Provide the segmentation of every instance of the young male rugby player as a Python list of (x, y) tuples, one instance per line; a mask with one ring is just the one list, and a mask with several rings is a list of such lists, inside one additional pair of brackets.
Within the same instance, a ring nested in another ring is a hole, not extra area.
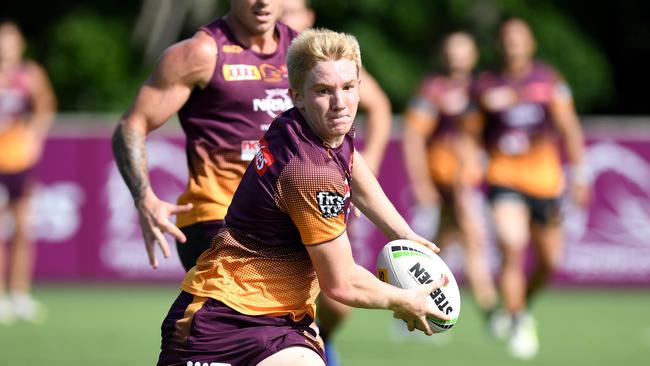
[(445, 283), (446, 279), (442, 278), (417, 288), (405, 290), (383, 283), (354, 262), (346, 230), (348, 210), (351, 201), (391, 239), (403, 238), (413, 240), (438, 252), (434, 244), (415, 234), (386, 197), (372, 173), (353, 145), (353, 122), (359, 102), (359, 73), (361, 62), (359, 46), (354, 37), (326, 30), (308, 30), (299, 35), (288, 49), (287, 63), (294, 107), (276, 118), (260, 142), (260, 150), (246, 171), (226, 216), (224, 227), (214, 238), (211, 248), (200, 257), (183, 282), (182, 291), (172, 306), (162, 326), (162, 348), (158, 365), (163, 366), (211, 363), (235, 365), (324, 365), (324, 354), (317, 328), (314, 324), (316, 298), (321, 290), (333, 299), (350, 306), (393, 310), (395, 316), (405, 320), (410, 330), (419, 329), (430, 335), (431, 330), (426, 321), (427, 316), (450, 319), (429, 303), (427, 298), (431, 291)]

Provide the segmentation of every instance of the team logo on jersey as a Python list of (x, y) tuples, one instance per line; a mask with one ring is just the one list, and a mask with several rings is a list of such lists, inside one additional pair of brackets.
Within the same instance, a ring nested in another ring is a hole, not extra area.
[(237, 45), (223, 45), (222, 50), (222, 52), (227, 53), (236, 53), (234, 54), (240, 53), (244, 50), (243, 49), (241, 46)]
[(517, 102), (517, 95), (514, 89), (510, 87), (506, 86), (497, 86), (499, 87), (492, 88), (485, 92), (483, 96), (482, 100), (486, 108), (491, 111), (500, 111), (505, 109), (509, 107)]
[(287, 78), (287, 69), (286, 65), (281, 65), (279, 68), (273, 65), (267, 64), (261, 64), (259, 68), (261, 72), (262, 78), (264, 81), (271, 82), (278, 82), (283, 80)]
[(344, 212), (344, 207), (345, 197), (337, 192), (319, 191), (316, 195), (317, 200), (319, 207), (321, 213), (323, 218), (331, 218), (336, 217)]
[(274, 162), (274, 158), (269, 149), (268, 144), (265, 138), (259, 139), (259, 150), (255, 153), (255, 157), (253, 161), (255, 169), (259, 176), (262, 176), (267, 170)]
[(256, 65), (238, 64), (224, 64), (222, 68), (223, 77), (227, 81), (238, 81), (257, 80), (261, 80), (261, 75), (259, 70)]
[(261, 111), (266, 113), (272, 118), (294, 106), (288, 93), (288, 89), (276, 88), (278, 89), (266, 89), (266, 98), (257, 98), (253, 99), (253, 110), (256, 112)]

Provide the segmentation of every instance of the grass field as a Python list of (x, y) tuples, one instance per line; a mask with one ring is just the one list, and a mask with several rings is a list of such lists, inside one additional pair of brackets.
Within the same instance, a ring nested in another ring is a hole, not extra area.
[[(581, 290), (554, 290), (541, 297), (534, 310), (540, 325), (541, 353), (531, 362), (514, 361), (507, 356), (504, 345), (488, 338), (483, 329), (483, 324), (469, 296), (465, 293), (461, 319), (448, 335), (428, 337), (418, 337), (403, 331), (387, 311), (355, 310), (349, 321), (336, 339), (344, 366), (361, 365), (445, 365), (543, 365), (633, 366), (650, 365), (650, 290)], [(49, 285), (36, 287), (35, 294), (48, 307), (48, 320), (42, 325), (20, 324), (0, 327), (0, 366), (41, 365), (45, 366), (74, 365), (92, 366), (115, 365), (155, 365), (159, 347), (159, 325), (169, 305), (177, 293), (176, 287), (114, 286), (98, 285), (90, 286)]]

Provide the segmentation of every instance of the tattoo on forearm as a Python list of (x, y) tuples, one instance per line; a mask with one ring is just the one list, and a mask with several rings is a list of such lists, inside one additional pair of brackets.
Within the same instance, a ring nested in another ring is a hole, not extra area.
[(144, 194), (150, 185), (147, 166), (147, 159), (145, 141), (145, 134), (132, 128), (127, 125), (120, 123), (113, 134), (112, 141), (113, 154), (120, 172), (130, 191), (136, 205), (144, 198)]

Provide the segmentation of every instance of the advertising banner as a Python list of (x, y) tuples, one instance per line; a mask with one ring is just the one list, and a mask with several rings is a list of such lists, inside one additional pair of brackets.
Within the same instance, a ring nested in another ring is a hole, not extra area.
[[(38, 181), (33, 202), (33, 234), (38, 242), (36, 278), (42, 280), (179, 281), (183, 275), (172, 238), (168, 237), (172, 253), (171, 259), (163, 259), (161, 252), (157, 251), (160, 267), (154, 270), (149, 266), (139, 226), (138, 216), (129, 193), (112, 158), (109, 136), (54, 136), (48, 141), (43, 158), (37, 169)], [(586, 213), (574, 207), (568, 201), (564, 206), (566, 241), (565, 254), (555, 281), (562, 284), (624, 284), (637, 285), (650, 284), (650, 158), (650, 139), (640, 138), (591, 137), (587, 151), (587, 162), (592, 172), (593, 190), (591, 205)], [(152, 136), (147, 143), (149, 166), (154, 190), (161, 199), (174, 202), (186, 184), (187, 171), (182, 137)], [(403, 165), (399, 141), (390, 142), (379, 178), (382, 187), (397, 208), (408, 220), (412, 218), (410, 187)], [(350, 222), (349, 233), (357, 262), (373, 270), (377, 253), (388, 240), (364, 217)], [(462, 247), (458, 245), (444, 249), (444, 258), (460, 273), (462, 260)], [(496, 272), (499, 261), (499, 251), (490, 239), (488, 253), (492, 268)], [(484, 216), (489, 223), (489, 211), (484, 204)]]

